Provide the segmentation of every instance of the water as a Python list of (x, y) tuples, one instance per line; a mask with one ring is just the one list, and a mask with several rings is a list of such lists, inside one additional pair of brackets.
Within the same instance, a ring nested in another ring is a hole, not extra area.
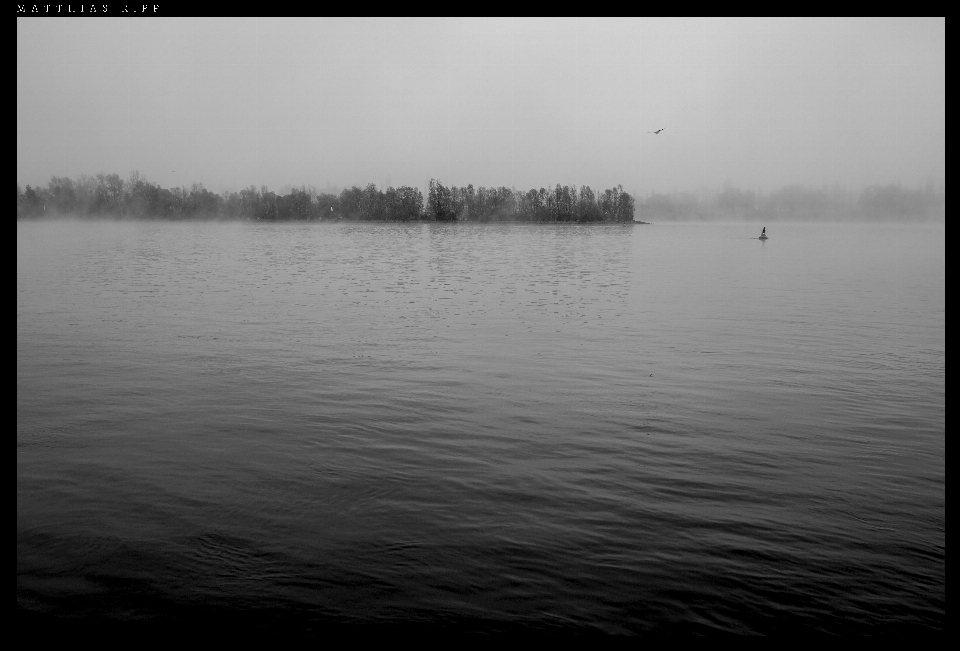
[(753, 225), (319, 225), (17, 223), (17, 602), (20, 621), (174, 626), (202, 620), (253, 629), (315, 632), (329, 626), (422, 626), (481, 632), (570, 629), (608, 633), (944, 630), (945, 617), (945, 226), (776, 225), (762, 244)]

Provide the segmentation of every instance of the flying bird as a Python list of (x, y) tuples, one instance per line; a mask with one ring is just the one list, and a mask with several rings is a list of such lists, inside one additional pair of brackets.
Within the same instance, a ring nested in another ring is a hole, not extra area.
[(664, 130), (664, 128), (661, 128), (655, 131), (649, 132), (648, 133), (658, 134)]

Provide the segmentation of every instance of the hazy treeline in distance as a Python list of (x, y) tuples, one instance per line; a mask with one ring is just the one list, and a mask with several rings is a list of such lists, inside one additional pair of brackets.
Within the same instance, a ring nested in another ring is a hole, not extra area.
[(871, 185), (858, 194), (836, 185), (829, 188), (811, 188), (800, 185), (791, 185), (766, 194), (757, 193), (728, 186), (719, 191), (675, 192), (668, 194), (653, 193), (637, 201), (637, 218), (645, 221), (690, 220), (767, 220), (818, 221), (853, 220), (943, 220), (945, 215), (945, 193), (942, 187), (937, 192), (931, 179), (921, 188), (904, 188), (899, 184)]
[(635, 199), (620, 186), (597, 193), (587, 186), (560, 186), (524, 192), (508, 188), (448, 187), (431, 178), (426, 202), (420, 189), (407, 186), (382, 190), (371, 184), (342, 190), (339, 194), (318, 192), (311, 187), (294, 188), (283, 197), (262, 186), (259, 190), (252, 186), (237, 192), (212, 193), (197, 182), (189, 188), (162, 188), (135, 171), (125, 180), (116, 174), (83, 175), (75, 181), (65, 177), (52, 177), (46, 188), (18, 187), (17, 216), (23, 218), (61, 215), (124, 218), (197, 219), (227, 219), (281, 221), (354, 220), (358, 221), (595, 222), (633, 222), (635, 209)]

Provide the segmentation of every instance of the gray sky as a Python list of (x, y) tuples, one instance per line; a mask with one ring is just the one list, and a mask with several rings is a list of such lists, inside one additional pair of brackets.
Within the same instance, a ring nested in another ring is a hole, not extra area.
[(265, 184), (275, 191), (286, 185), (425, 185), (432, 176), (449, 185), (503, 185), (526, 189), (558, 183), (607, 188), (619, 183), (632, 192), (687, 190), (726, 184), (767, 191), (792, 183), (845, 185), (855, 190), (872, 183), (945, 181), (945, 19), (231, 19), (17, 19), (17, 183), (45, 185), (52, 176), (138, 171), (164, 187), (200, 181), (214, 191)]

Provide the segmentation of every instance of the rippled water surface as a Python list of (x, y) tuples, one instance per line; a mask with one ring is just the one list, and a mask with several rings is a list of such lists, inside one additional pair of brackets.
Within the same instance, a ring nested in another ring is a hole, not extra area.
[(520, 628), (609, 632), (943, 629), (945, 621), (945, 255), (943, 226), (775, 225), (762, 244), (753, 225), (316, 225), (17, 223), (17, 599), (21, 619), (170, 623), (226, 618), (254, 627), (314, 630), (325, 625), (424, 625), (485, 632)]

